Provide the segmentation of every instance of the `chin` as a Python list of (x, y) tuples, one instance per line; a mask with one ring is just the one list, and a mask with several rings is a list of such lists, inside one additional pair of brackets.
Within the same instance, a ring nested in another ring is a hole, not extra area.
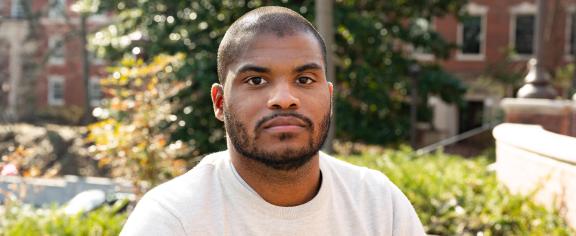
[(300, 139), (268, 140), (260, 145), (261, 149), (270, 152), (281, 152), (284, 150), (289, 150), (296, 151), (309, 148), (309, 144), (311, 143), (311, 140), (306, 141), (305, 142), (303, 138), (300, 138)]

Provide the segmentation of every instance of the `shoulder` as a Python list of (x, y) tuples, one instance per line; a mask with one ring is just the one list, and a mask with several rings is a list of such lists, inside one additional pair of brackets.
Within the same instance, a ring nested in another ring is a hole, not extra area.
[[(138, 235), (138, 232), (145, 232), (144, 235), (153, 235), (147, 233), (154, 232), (159, 232), (157, 235), (170, 234), (178, 235), (185, 232), (186, 229), (190, 229), (189, 223), (186, 219), (202, 219), (202, 216), (208, 214), (206, 205), (220, 194), (217, 187), (219, 179), (218, 174), (224, 168), (227, 157), (225, 152), (221, 152), (206, 156), (196, 167), (184, 174), (160, 185), (149, 191), (142, 197), (129, 217), (122, 232), (126, 235)], [(135, 232), (134, 234), (126, 232)]]
[(219, 194), (217, 189), (219, 179), (218, 175), (222, 170), (228, 157), (226, 151), (207, 155), (196, 167), (184, 174), (160, 185), (147, 192), (140, 200), (137, 204), (135, 209), (130, 215), (122, 231), (122, 235), (183, 235), (187, 233), (185, 229), (190, 229), (187, 218), (202, 219), (202, 216), (207, 214), (207, 209), (206, 204), (215, 198)]
[(419, 219), (411, 203), (398, 187), (392, 183), (386, 175), (379, 171), (354, 165), (324, 154), (322, 159), (325, 169), (329, 171), (333, 182), (333, 186), (338, 189), (338, 198), (348, 198), (343, 201), (350, 201), (354, 203), (349, 207), (357, 207), (364, 212), (369, 212), (373, 220), (380, 222), (389, 222), (395, 235), (424, 235), (424, 231)]
[(381, 172), (366, 167), (354, 165), (336, 158), (323, 153), (321, 153), (321, 167), (327, 171), (336, 178), (343, 181), (348, 182), (354, 185), (357, 185), (361, 183), (368, 186), (388, 188), (393, 186), (392, 182)]
[(205, 156), (200, 163), (186, 173), (162, 184), (154, 188), (145, 194), (144, 198), (154, 199), (161, 202), (176, 203), (196, 198), (202, 190), (214, 185), (218, 180), (218, 174), (224, 167), (224, 163), (227, 159), (225, 152), (219, 152)]
[(397, 203), (411, 205), (407, 200), (405, 196), (399, 188), (382, 172), (361, 166), (357, 166), (325, 154), (323, 154), (322, 159), (325, 169), (329, 170), (331, 175), (335, 182), (335, 185), (352, 191), (358, 194), (359, 193), (367, 195), (371, 198), (382, 198), (389, 199)]

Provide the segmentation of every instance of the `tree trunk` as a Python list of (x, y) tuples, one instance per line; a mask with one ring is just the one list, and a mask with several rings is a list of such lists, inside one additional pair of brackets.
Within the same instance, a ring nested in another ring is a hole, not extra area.
[[(316, 0), (315, 4), (316, 22), (317, 27), (319, 32), (322, 36), (324, 40), (326, 47), (327, 52), (326, 53), (327, 64), (326, 67), (326, 77), (328, 81), (335, 83), (335, 70), (333, 60), (334, 56), (333, 51), (334, 31), (333, 20), (333, 4), (332, 0)], [(323, 151), (329, 153), (333, 153), (334, 149), (333, 146), (335, 127), (336, 122), (335, 115), (335, 99), (332, 99), (332, 116), (328, 135), (323, 147)]]
[(82, 13), (80, 17), (80, 33), (82, 64), (82, 76), (85, 93), (84, 100), (84, 113), (81, 122), (83, 125), (88, 124), (91, 120), (91, 105), (90, 82), (89, 84), (90, 76), (90, 59), (88, 54), (87, 45), (87, 22), (88, 15), (83, 13)]

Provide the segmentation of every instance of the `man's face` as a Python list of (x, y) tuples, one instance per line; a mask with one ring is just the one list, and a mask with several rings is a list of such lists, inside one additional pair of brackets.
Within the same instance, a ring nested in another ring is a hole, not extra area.
[[(260, 162), (275, 169), (284, 170), (296, 169), (309, 161), (320, 149), (326, 137), (330, 121), (331, 109), (332, 84), (327, 82), (325, 77), (323, 57), (318, 43), (312, 34), (299, 32), (281, 37), (272, 34), (255, 35), (242, 54), (229, 66), (223, 91), (223, 103), (219, 106), (213, 90), (213, 96), (217, 117), (224, 120), (229, 139), (236, 151), (243, 156)], [(223, 110), (218, 113), (218, 107)]]

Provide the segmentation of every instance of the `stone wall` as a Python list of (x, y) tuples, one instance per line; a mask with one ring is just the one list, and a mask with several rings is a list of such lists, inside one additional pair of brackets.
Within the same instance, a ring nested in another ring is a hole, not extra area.
[(506, 123), (498, 126), (492, 131), (496, 141), (496, 170), (498, 179), (508, 187), (513, 193), (528, 194), (535, 193), (534, 200), (548, 207), (558, 209), (572, 227), (576, 228), (576, 138), (550, 132), (537, 125), (513, 124)]
[(28, 204), (31, 204), (38, 207), (43, 206), (48, 206), (52, 204), (56, 204), (60, 205), (65, 203), (81, 192), (89, 190), (101, 190), (108, 194), (124, 194), (134, 201), (133, 186), (127, 181), (114, 180), (106, 178), (70, 176), (65, 176), (58, 178), (26, 178), (14, 176), (0, 176), (0, 202), (0, 206), (7, 198), (14, 198)]
[(529, 99), (522, 99), (506, 98), (508, 99), (503, 99), (501, 105), (506, 114), (505, 123), (536, 124), (542, 126), (544, 129), (555, 133), (576, 137), (576, 102), (568, 100)]

